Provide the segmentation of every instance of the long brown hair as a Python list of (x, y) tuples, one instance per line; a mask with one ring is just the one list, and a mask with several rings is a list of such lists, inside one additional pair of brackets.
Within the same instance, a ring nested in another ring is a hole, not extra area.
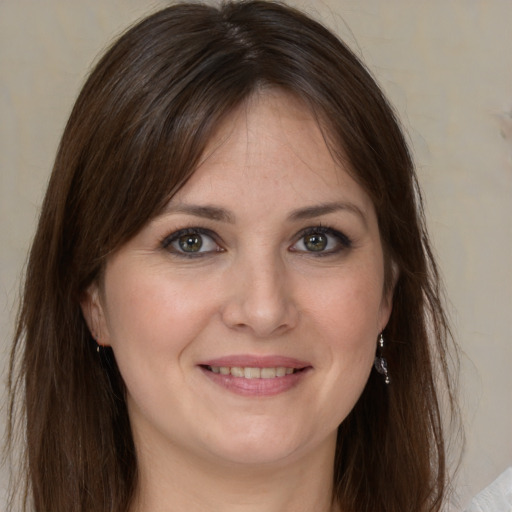
[(347, 159), (354, 177), (372, 198), (376, 210), (386, 259), (388, 288), (395, 283), (392, 314), (385, 334), (388, 341), (386, 355), (393, 382), (388, 388), (374, 371), (360, 399), (338, 431), (334, 491), (342, 510), (364, 512), (423, 512), (440, 510), (447, 486), (445, 446), (438, 385), (448, 394), (448, 409), (455, 407), (448, 372), (450, 334), (442, 305), (438, 274), (428, 241), (420, 195), (410, 154), (395, 115), (372, 77), (353, 53), (324, 26), (282, 3), (257, 1), (226, 2), (219, 7), (182, 3), (155, 13), (126, 32), (105, 54), (90, 75), (77, 100), (62, 137), (30, 255), (12, 355), (9, 384), (11, 403), (9, 438), (12, 445), (18, 428), (22, 428), (26, 452), (22, 469), (28, 478), (22, 502), (39, 512), (127, 511), (137, 483), (137, 463), (124, 396), (124, 385), (111, 351), (98, 355), (79, 308), (86, 287), (100, 277), (107, 258), (157, 214), (194, 171), (218, 123), (262, 86), (283, 89), (304, 101), (316, 116), (335, 157)]

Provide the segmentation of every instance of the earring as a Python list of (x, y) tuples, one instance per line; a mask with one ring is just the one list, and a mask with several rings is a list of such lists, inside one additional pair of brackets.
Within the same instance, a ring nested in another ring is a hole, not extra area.
[(96, 350), (99, 355), (101, 351), (104, 347), (105, 346), (101, 345), (99, 341), (97, 336), (93, 334), (92, 335), (93, 339), (96, 345)]
[(378, 373), (384, 376), (386, 385), (390, 383), (390, 378), (388, 372), (387, 360), (383, 357), (384, 345), (384, 340), (382, 332), (379, 336), (377, 344), (377, 349), (376, 356), (374, 362), (374, 367)]

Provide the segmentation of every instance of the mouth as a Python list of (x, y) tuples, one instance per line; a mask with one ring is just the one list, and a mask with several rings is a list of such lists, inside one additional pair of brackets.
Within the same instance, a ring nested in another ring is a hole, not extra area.
[(230, 375), (237, 378), (254, 379), (273, 379), (283, 377), (305, 371), (306, 367), (297, 368), (280, 366), (276, 367), (247, 367), (235, 366), (231, 367), (227, 366), (221, 366), (201, 365), (202, 368), (212, 373), (226, 376)]
[(247, 397), (268, 397), (278, 395), (294, 388), (306, 380), (308, 375), (313, 368), (309, 363), (286, 357), (267, 357), (233, 356), (207, 361), (199, 365), (203, 373), (212, 383), (233, 393)]

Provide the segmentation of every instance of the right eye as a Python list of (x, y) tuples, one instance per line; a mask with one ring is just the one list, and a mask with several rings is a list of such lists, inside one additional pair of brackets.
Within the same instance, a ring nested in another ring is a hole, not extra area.
[(219, 252), (223, 250), (215, 241), (212, 234), (203, 229), (197, 228), (187, 228), (175, 232), (166, 237), (162, 243), (162, 247), (172, 253), (184, 256), (196, 256), (215, 252)]

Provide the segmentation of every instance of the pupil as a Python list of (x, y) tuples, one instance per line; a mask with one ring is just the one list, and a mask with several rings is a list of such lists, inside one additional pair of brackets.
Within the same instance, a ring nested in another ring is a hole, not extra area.
[(202, 238), (198, 235), (184, 235), (179, 238), (179, 245), (181, 249), (185, 252), (195, 252), (199, 251), (202, 245)]
[(320, 234), (315, 234), (311, 235), (307, 235), (305, 245), (309, 251), (321, 251), (325, 249), (327, 245), (327, 239), (324, 235)]

